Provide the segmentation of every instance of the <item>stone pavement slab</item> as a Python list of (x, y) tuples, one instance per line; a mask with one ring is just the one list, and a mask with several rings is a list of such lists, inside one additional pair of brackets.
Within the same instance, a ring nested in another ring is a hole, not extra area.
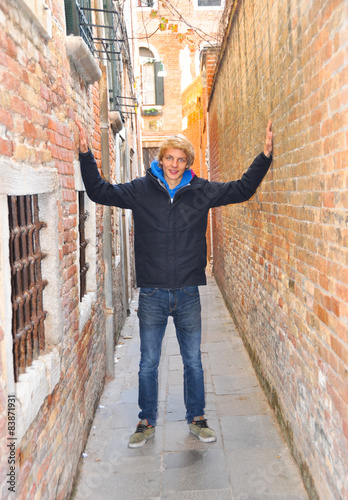
[(290, 454), (273, 413), (259, 384), (250, 360), (213, 278), (209, 278), (207, 287), (200, 287), (202, 307), (202, 357), (205, 375), (206, 401), (206, 414), (209, 424), (217, 432), (217, 443), (203, 443), (190, 433), (186, 424), (183, 397), (183, 367), (173, 323), (170, 319), (163, 343), (159, 380), (159, 417), (155, 436), (140, 449), (128, 449), (128, 438), (134, 431), (138, 422), (137, 392), (139, 355), (139, 339), (136, 313), (138, 296), (132, 301), (131, 314), (126, 323), (115, 351), (115, 379), (106, 383), (87, 443), (76, 488), (72, 498), (76, 500), (242, 500), (308, 500), (298, 469)]

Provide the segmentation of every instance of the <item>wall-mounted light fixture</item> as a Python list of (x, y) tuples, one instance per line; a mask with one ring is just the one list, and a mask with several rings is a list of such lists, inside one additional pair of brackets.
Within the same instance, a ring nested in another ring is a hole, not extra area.
[(167, 73), (165, 69), (164, 68), (163, 62), (161, 60), (159, 66), (159, 71), (157, 72), (157, 76), (160, 77), (166, 77), (167, 75)]

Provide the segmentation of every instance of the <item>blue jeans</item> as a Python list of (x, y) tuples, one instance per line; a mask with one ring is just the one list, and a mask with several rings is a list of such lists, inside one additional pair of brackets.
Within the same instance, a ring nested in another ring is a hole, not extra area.
[(162, 342), (169, 316), (173, 317), (177, 336), (184, 367), (184, 399), (186, 410), (186, 419), (189, 424), (194, 417), (204, 415), (205, 400), (203, 371), (202, 367), (200, 346), (201, 342), (201, 308), (199, 292), (197, 285), (178, 289), (146, 288), (140, 288), (138, 314), (140, 330), (141, 356), (139, 367), (139, 397), (138, 402), (141, 410), (139, 414), (139, 419), (147, 419), (148, 423), (155, 426), (157, 418), (158, 396), (158, 368), (160, 360)]

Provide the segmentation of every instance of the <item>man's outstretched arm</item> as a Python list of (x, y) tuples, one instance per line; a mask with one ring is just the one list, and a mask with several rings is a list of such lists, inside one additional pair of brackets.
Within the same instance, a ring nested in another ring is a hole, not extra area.
[(273, 140), (272, 121), (269, 120), (266, 130), (266, 134), (263, 152), (258, 155), (254, 160), (252, 164), (244, 174), (240, 180), (223, 183), (210, 183), (209, 189), (211, 196), (211, 207), (239, 203), (249, 200), (253, 195), (262, 181), (268, 170), (272, 161)]
[(114, 185), (102, 179), (99, 173), (96, 162), (92, 153), (89, 148), (87, 136), (84, 128), (76, 117), (75, 121), (79, 131), (79, 155), (82, 178), (86, 189), (87, 194), (91, 200), (99, 204), (112, 206), (116, 206), (122, 208), (132, 208), (132, 201), (134, 196), (132, 183), (129, 183)]

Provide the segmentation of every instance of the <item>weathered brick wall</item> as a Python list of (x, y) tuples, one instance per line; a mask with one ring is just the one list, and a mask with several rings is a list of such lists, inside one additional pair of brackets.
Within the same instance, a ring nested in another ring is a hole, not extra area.
[[(0, 475), (1, 481), (7, 482), (7, 475), (9, 471), (7, 460), (8, 460), (8, 447), (7, 449), (8, 440), (4, 437), (8, 437), (7, 428), (8, 421), (7, 420), (7, 414), (6, 410), (7, 406), (8, 392), (6, 387), (5, 382), (1, 376), (0, 381), (0, 457), (7, 457), (1, 460), (0, 467)], [(4, 334), (3, 330), (0, 325), (0, 354), (2, 349), (4, 345)], [(0, 355), (0, 374), (3, 374), (6, 368), (5, 364), (3, 360), (3, 356)]]
[[(201, 72), (193, 81), (182, 93), (182, 112), (183, 116), (186, 120), (187, 127), (183, 130), (183, 134), (190, 140), (194, 147), (195, 151), (195, 161), (192, 168), (198, 176), (209, 179), (210, 175), (208, 135), (207, 133), (208, 123), (207, 109), (216, 63), (218, 53), (218, 49), (210, 47), (200, 54), (200, 62)], [(212, 257), (211, 238), (211, 218), (212, 214), (209, 214), (206, 234), (207, 246), (207, 268), (211, 270)]]
[[(105, 372), (104, 264), (103, 257), (103, 207), (96, 206), (96, 273), (96, 302), (92, 302), (90, 317), (81, 332), (79, 328), (78, 227), (78, 204), (75, 177), (78, 144), (74, 120), (76, 115), (89, 127), (91, 146), (100, 167), (101, 150), (99, 96), (98, 84), (88, 87), (66, 55), (64, 0), (52, 0), (52, 39), (46, 40), (38, 33), (36, 26), (15, 2), (0, 2), (0, 162), (5, 158), (28, 169), (32, 167), (43, 172), (54, 169), (58, 172), (59, 187), (52, 195), (56, 198), (59, 240), (58, 252), (59, 269), (52, 269), (52, 280), (56, 275), (60, 299), (62, 331), (56, 333), (62, 337), (57, 346), (61, 362), (59, 381), (45, 399), (37, 415), (21, 441), (17, 443), (16, 470), (16, 498), (64, 499), (69, 497), (81, 455), (104, 382)], [(0, 497), (4, 499), (10, 495), (6, 482), (8, 469), (6, 446), (6, 408), (7, 400), (6, 373), (9, 349), (0, 330)], [(53, 346), (48, 343), (45, 352), (50, 352)], [(113, 150), (112, 144), (110, 161), (114, 162)], [(2, 234), (2, 242), (8, 235)], [(119, 275), (117, 285), (121, 288)], [(48, 225), (53, 221), (45, 220)]]
[(205, 77), (205, 85), (204, 83), (205, 90), (204, 95), (205, 93), (205, 104), (204, 109), (207, 109), (208, 103), (212, 88), (216, 65), (220, 51), (219, 46), (215, 48), (211, 47), (207, 47), (202, 55)]
[[(183, 129), (183, 134), (187, 137), (194, 146), (195, 154), (195, 160), (192, 167), (196, 175), (207, 179), (209, 178), (208, 167), (206, 160), (207, 138), (207, 116), (204, 111), (206, 107), (205, 90), (203, 86), (201, 75), (198, 75), (194, 80), (182, 93), (182, 103), (183, 117), (187, 117), (187, 128)], [(210, 220), (209, 216), (206, 235), (207, 245), (207, 258), (208, 268), (210, 268), (211, 255)]]
[(274, 160), (270, 170), (255, 196), (247, 203), (214, 210), (214, 272), (251, 354), (269, 397), (276, 410), (312, 496), (323, 500), (347, 498), (347, 361), (347, 307), (348, 291), (346, 211), (347, 205), (347, 2), (341, 1), (265, 2), (235, 1), (231, 20), (224, 41), (209, 108), (211, 159), (214, 179), (224, 181), (239, 178), (263, 147), (264, 133), (268, 118), (272, 117), (274, 132)]
[(194, 147), (195, 153), (195, 160), (192, 167), (198, 176), (203, 176), (203, 170), (205, 167), (205, 161), (204, 164), (200, 160), (200, 151), (202, 147), (202, 134), (204, 126), (204, 120), (202, 104), (202, 98), (203, 90), (201, 77), (197, 76), (194, 80), (184, 91), (182, 94), (182, 107), (183, 117), (187, 117), (187, 128), (183, 130), (183, 134), (188, 138)]
[[(71, 490), (78, 465), (88, 434), (98, 399), (103, 388), (105, 369), (105, 359), (104, 355), (105, 347), (104, 336), (97, 336), (103, 327), (97, 320), (97, 315), (93, 313), (93, 320), (89, 322), (80, 336), (71, 326), (66, 334), (66, 339), (62, 347), (64, 353), (61, 379), (51, 396), (47, 397), (36, 418), (18, 447), (18, 456), (17, 465), (18, 475), (16, 483), (17, 498), (25, 500), (29, 498), (68, 498)], [(3, 487), (3, 498), (7, 498), (7, 488)]]

